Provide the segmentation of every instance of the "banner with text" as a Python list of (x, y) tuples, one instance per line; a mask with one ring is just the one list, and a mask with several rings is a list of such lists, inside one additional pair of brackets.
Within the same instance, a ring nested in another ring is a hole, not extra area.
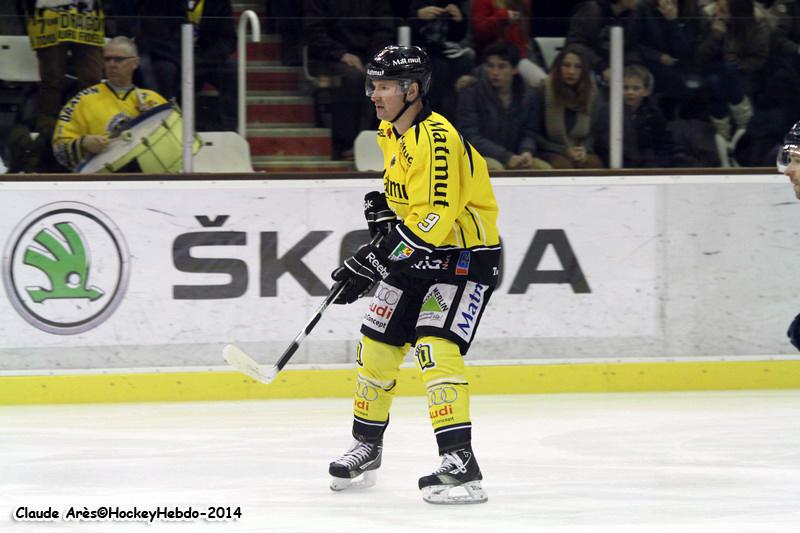
[[(381, 185), (378, 180), (261, 182), (140, 182), (64, 184), (4, 184), (0, 195), (3, 281), (0, 305), (0, 370), (220, 365), (220, 346), (234, 341), (263, 355), (262, 362), (276, 358), (330, 290), (330, 272), (355, 248), (369, 239), (362, 216), (362, 196)], [(786, 324), (800, 307), (799, 286), (792, 276), (800, 205), (793, 204), (788, 186), (767, 176), (753, 176), (735, 183), (675, 183), (641, 180), (572, 180), (563, 183), (518, 179), (495, 179), (504, 249), (502, 280), (483, 319), (469, 358), (483, 360), (598, 357), (640, 357), (777, 354), (790, 349), (784, 338)], [(332, 306), (306, 342), (294, 362), (349, 363), (368, 297), (348, 306)]]

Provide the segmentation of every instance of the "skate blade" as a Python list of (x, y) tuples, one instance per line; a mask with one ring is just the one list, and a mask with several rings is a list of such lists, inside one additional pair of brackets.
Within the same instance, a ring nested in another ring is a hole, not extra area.
[(345, 478), (332, 477), (330, 484), (330, 489), (333, 491), (338, 492), (346, 490), (359, 490), (369, 488), (376, 484), (377, 475), (377, 471), (368, 471), (353, 479)]
[(422, 494), (423, 500), (431, 504), (446, 505), (479, 504), (488, 501), (488, 497), (482, 488), (480, 481), (474, 481), (458, 485), (435, 485), (426, 487), (422, 489)]

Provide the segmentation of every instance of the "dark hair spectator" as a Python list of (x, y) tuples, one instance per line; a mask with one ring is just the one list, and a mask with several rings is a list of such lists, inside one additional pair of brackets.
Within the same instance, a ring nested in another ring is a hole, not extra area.
[(353, 158), (353, 143), (359, 131), (375, 127), (374, 109), (368, 99), (364, 98), (365, 74), (365, 65), (372, 56), (387, 45), (395, 41), (395, 31), (393, 14), (388, 0), (372, 0), (368, 2), (331, 0), (304, 0), (304, 36), (308, 46), (310, 62), (309, 67), (313, 75), (325, 74), (334, 77), (338, 82), (334, 97), (336, 104), (332, 108), (331, 124), (334, 158), (349, 159)]
[(659, 103), (671, 118), (676, 115), (676, 109), (683, 100), (689, 98), (689, 92), (686, 85), (686, 76), (693, 70), (692, 51), (693, 38), (690, 25), (686, 25), (680, 15), (688, 14), (680, 11), (683, 6), (676, 0), (641, 0), (639, 7), (640, 19), (642, 26), (640, 47), (643, 63), (652, 74), (659, 99)]
[(640, 48), (641, 30), (641, 22), (637, 7), (639, 0), (588, 0), (577, 7), (570, 19), (570, 27), (566, 39), (566, 44), (573, 44), (585, 47), (587, 56), (592, 68), (607, 81), (609, 77), (610, 30), (612, 26), (621, 26), (624, 31), (624, 60), (625, 64), (636, 63), (642, 63), (642, 56)]
[(415, 0), (411, 4), (408, 16), (413, 32), (411, 41), (425, 49), (432, 63), (433, 77), (436, 81), (427, 96), (433, 108), (450, 119), (455, 115), (456, 105), (453, 97), (455, 82), (460, 76), (469, 73), (475, 65), (475, 51), (461, 43), (467, 35), (468, 26), (466, 7), (469, 3), (456, 0)]
[(535, 136), (539, 121), (535, 114), (538, 107), (534, 102), (536, 94), (518, 74), (517, 68), (519, 57), (517, 49), (509, 43), (497, 43), (487, 48), (485, 62), (479, 70), (479, 77), (475, 83), (463, 89), (459, 95), (457, 120), (459, 127), (466, 137), (486, 159), (489, 170), (516, 169), (542, 169), (551, 168), (549, 164), (535, 157), (537, 151)]
[(545, 70), (531, 59), (533, 52), (531, 45), (531, 0), (472, 0), (472, 30), (480, 60), (485, 57), (485, 51), (488, 46), (497, 42), (509, 42), (517, 48), (520, 56), (520, 63), (518, 67), (521, 76), (533, 87), (539, 86), (546, 76)]
[(603, 168), (602, 160), (596, 155), (594, 145), (594, 129), (598, 110), (600, 106), (598, 93), (588, 61), (582, 47), (574, 46), (566, 46), (556, 57), (548, 77), (538, 90), (537, 112), (540, 122), (536, 138), (540, 151), (540, 156), (554, 168)]
[(746, 131), (734, 148), (734, 156), (737, 163), (743, 166), (771, 166), (774, 160), (775, 146), (781, 144), (783, 133), (789, 129), (800, 115), (800, 101), (795, 97), (796, 89), (800, 83), (800, 3), (796, 0), (775, 0), (756, 4), (756, 17), (765, 23), (770, 33), (770, 51), (765, 69), (766, 75), (757, 77), (757, 83), (752, 100), (753, 114)]
[(731, 141), (735, 144), (731, 129), (731, 117), (737, 131), (736, 137), (740, 137), (745, 131), (753, 113), (751, 100), (758, 76), (762, 73), (768, 58), (770, 39), (769, 30), (763, 22), (755, 20), (753, 0), (719, 0), (706, 8), (705, 31), (696, 48), (697, 63), (706, 73), (711, 92), (710, 119), (717, 133), (726, 141)]

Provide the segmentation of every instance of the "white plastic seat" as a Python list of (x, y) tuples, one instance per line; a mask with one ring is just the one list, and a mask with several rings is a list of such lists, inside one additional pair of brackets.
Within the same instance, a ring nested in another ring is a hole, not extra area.
[(247, 141), (236, 132), (228, 131), (221, 132), (199, 132), (198, 134), (202, 140), (203, 145), (193, 160), (193, 171), (201, 173), (254, 173), (251, 162), (250, 147)]
[(547, 68), (549, 70), (555, 58), (559, 52), (564, 46), (565, 42), (565, 37), (536, 37), (535, 39), (540, 49)]
[(11, 82), (40, 82), (38, 59), (35, 52), (32, 48), (28, 37), (23, 35), (2, 35), (0, 38), (0, 80)]
[(364, 130), (359, 133), (354, 142), (354, 158), (357, 171), (382, 171), (384, 168), (383, 155), (377, 143), (377, 132), (374, 130)]

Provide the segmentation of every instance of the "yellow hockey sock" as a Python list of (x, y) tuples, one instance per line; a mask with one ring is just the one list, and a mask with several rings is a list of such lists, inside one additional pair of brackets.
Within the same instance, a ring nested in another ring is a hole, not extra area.
[(471, 426), (469, 408), (469, 385), (465, 377), (464, 362), (456, 343), (442, 338), (429, 336), (419, 338), (416, 345), (415, 356), (427, 389), (429, 416), (441, 449), (468, 443), (471, 437)]

